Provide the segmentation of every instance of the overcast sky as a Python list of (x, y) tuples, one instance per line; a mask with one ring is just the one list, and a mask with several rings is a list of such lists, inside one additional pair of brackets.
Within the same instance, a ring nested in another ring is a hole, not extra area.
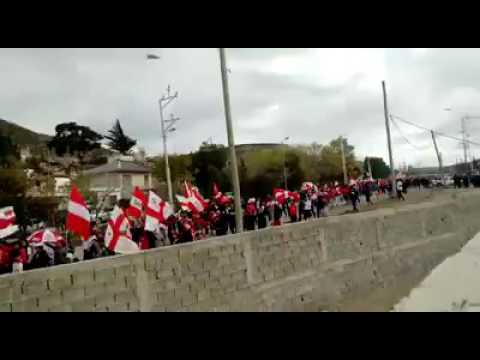
[[(459, 137), (461, 111), (480, 116), (480, 50), (474, 49), (227, 49), (231, 100), (236, 143), (277, 142), (289, 135), (292, 143), (325, 143), (340, 135), (346, 136), (355, 147), (358, 156), (387, 156), (381, 81), (386, 79), (391, 113), (416, 123)], [(0, 117), (39, 132), (53, 134), (55, 125), (62, 122), (75, 121), (104, 134), (118, 117), (126, 133), (135, 139), (150, 154), (160, 153), (162, 148), (158, 105), (157, 101), (169, 83), (180, 97), (167, 108), (166, 115), (173, 113), (181, 118), (169, 140), (169, 152), (189, 152), (211, 137), (213, 142), (226, 144), (226, 131), (221, 86), (218, 49), (0, 49)], [(394, 158), (397, 164), (405, 162), (417, 166), (437, 165), (430, 134), (398, 122), (401, 131), (414, 146), (404, 140), (396, 127), (392, 127)], [(459, 144), (451, 140), (438, 138), (439, 146), (447, 165), (463, 156)], [(466, 123), (472, 140), (480, 142), (480, 120), (471, 119)], [(160, 60), (146, 62), (146, 53), (161, 55)], [(472, 154), (480, 158), (480, 148), (472, 146)], [(448, 106), (459, 113), (442, 111)]]

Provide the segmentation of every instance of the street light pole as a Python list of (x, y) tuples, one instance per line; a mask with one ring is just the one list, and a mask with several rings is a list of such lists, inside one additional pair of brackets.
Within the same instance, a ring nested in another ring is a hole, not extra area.
[(222, 81), (223, 97), (227, 131), (228, 142), (230, 150), (231, 173), (234, 191), (235, 214), (236, 226), (236, 232), (243, 232), (242, 211), (241, 204), (240, 187), (237, 163), (234, 138), (232, 121), (231, 116), (229, 90), (227, 69), (225, 52), (225, 48), (219, 48)]
[[(172, 114), (171, 120), (164, 120), (163, 111), (174, 99), (178, 97), (178, 91), (174, 95), (170, 95), (170, 84), (167, 89), (167, 96), (163, 95), (159, 100), (159, 104), (161, 125), (163, 144), (163, 148), (165, 163), (165, 168), (169, 201), (172, 207), (173, 205), (174, 207), (173, 192), (169, 163), (167, 145), (167, 132), (171, 130), (171, 131), (175, 130), (172, 127), (175, 122), (179, 120), (179, 118), (174, 118)], [(169, 124), (168, 126), (164, 126), (167, 121)]]

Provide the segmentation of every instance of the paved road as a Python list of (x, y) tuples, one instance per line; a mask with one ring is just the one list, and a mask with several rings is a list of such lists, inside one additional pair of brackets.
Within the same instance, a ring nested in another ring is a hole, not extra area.
[[(359, 208), (361, 212), (370, 211), (385, 208), (395, 208), (409, 204), (414, 204), (434, 199), (432, 198), (438, 199), (450, 197), (454, 192), (476, 191), (480, 191), (480, 189), (476, 189), (472, 188), (468, 189), (457, 189), (450, 188), (446, 189), (423, 189), (419, 191), (415, 189), (409, 190), (407, 194), (405, 195), (406, 201), (400, 201), (396, 199), (391, 199), (385, 196), (374, 200), (374, 205), (369, 205), (364, 202), (361, 203)], [(352, 207), (350, 203), (346, 206), (342, 206), (331, 209), (330, 215), (341, 215), (351, 213)]]

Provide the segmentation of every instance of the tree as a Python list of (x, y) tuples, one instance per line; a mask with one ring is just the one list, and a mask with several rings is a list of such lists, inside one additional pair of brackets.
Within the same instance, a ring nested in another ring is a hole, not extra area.
[[(174, 191), (181, 189), (181, 183), (186, 180), (192, 180), (192, 175), (190, 171), (191, 166), (192, 162), (192, 154), (170, 154), (169, 157), (169, 163), (172, 182), (173, 187)], [(166, 182), (165, 171), (165, 160), (163, 156), (156, 158), (153, 164), (153, 168), (152, 175), (160, 182)]]
[(0, 130), (0, 167), (3, 168), (9, 167), (17, 161), (20, 157), (18, 147), (14, 144), (9, 136), (4, 136)]
[(63, 123), (56, 126), (55, 131), (56, 133), (53, 139), (50, 140), (47, 145), (49, 149), (54, 150), (57, 155), (61, 157), (67, 155), (67, 154), (77, 156), (80, 162), (83, 163), (84, 156), (89, 152), (100, 147), (100, 141), (103, 137), (88, 127), (79, 125), (74, 122)]
[(301, 165), (301, 154), (295, 151), (287, 151), (285, 155), (285, 165), (287, 169), (287, 184), (289, 189), (298, 189), (305, 180), (305, 174), (304, 170)]
[(390, 167), (384, 162), (383, 158), (379, 157), (368, 157), (370, 158), (365, 158), (363, 166), (364, 171), (368, 173), (368, 160), (370, 160), (370, 163), (372, 172), (371, 176), (376, 179), (380, 179), (387, 178), (390, 174)]
[(128, 154), (131, 148), (136, 145), (137, 141), (129, 137), (124, 133), (119, 120), (117, 118), (114, 126), (108, 131), (108, 135), (103, 136), (109, 140), (108, 145), (113, 149), (118, 151), (124, 155)]
[(198, 151), (192, 154), (192, 161), (190, 169), (191, 173), (194, 177), (194, 181), (196, 185), (204, 195), (211, 196), (213, 183), (216, 182), (224, 192), (231, 188), (230, 187), (231, 182), (226, 170), (227, 162), (227, 149), (222, 145), (214, 144), (210, 144), (203, 142)]

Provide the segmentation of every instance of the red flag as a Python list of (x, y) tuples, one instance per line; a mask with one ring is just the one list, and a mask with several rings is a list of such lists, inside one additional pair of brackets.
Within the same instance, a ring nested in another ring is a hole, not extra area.
[(127, 210), (127, 216), (130, 216), (138, 219), (139, 218), (141, 217), (143, 209), (146, 208), (147, 202), (147, 200), (145, 194), (137, 187), (135, 187), (130, 201), (130, 205)]
[(278, 188), (276, 188), (273, 190), (273, 194), (275, 198), (278, 203), (283, 204), (290, 198), (291, 199), (295, 199), (294, 193), (290, 191)]
[(105, 234), (105, 244), (109, 250), (118, 253), (125, 254), (137, 252), (139, 251), (138, 245), (134, 242), (133, 243), (130, 228), (130, 224), (126, 216), (122, 210), (117, 206), (115, 206), (110, 219), (107, 226), (107, 230)]
[(18, 227), (19, 226), (15, 225), (16, 215), (12, 206), (1, 208), (0, 209), (0, 239), (11, 235), (18, 231)]
[(85, 241), (89, 239), (90, 233), (90, 224), (91, 220), (90, 213), (88, 209), (85, 201), (82, 195), (76, 186), (72, 183), (72, 190), (71, 188), (70, 198), (68, 206), (68, 213), (66, 221), (66, 229), (71, 232), (80, 235)]

